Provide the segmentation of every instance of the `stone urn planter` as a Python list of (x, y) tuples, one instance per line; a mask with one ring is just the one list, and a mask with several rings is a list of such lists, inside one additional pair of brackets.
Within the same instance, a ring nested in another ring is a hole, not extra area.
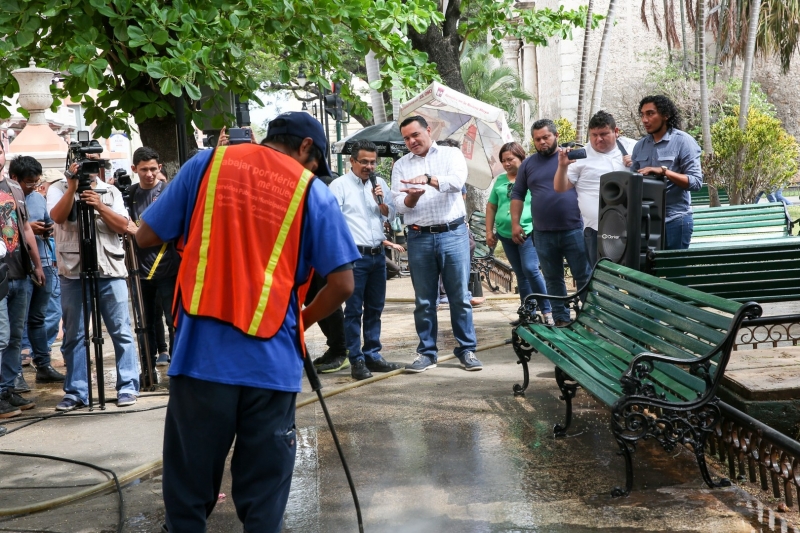
[(32, 57), (28, 68), (18, 69), (11, 72), (18, 82), (20, 89), (18, 100), (19, 104), (30, 113), (28, 125), (47, 124), (45, 117), (45, 110), (49, 109), (53, 102), (50, 86), (55, 72), (51, 70), (36, 67)]

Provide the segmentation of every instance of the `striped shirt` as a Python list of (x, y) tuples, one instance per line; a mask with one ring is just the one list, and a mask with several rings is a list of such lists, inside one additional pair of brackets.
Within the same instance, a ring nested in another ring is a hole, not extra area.
[[(406, 154), (395, 163), (392, 174), (392, 188), (394, 204), (397, 212), (404, 214), (404, 223), (425, 226), (439, 225), (451, 222), (466, 215), (466, 210), (461, 191), (466, 182), (468, 173), (466, 161), (460, 149), (452, 147), (440, 146), (433, 143), (423, 158), (412, 153)], [(399, 192), (401, 188), (417, 188), (422, 186), (425, 190), (415, 207), (410, 208), (405, 205), (406, 192)], [(438, 189), (428, 185), (409, 185), (400, 182), (405, 179), (411, 179), (426, 174), (436, 177), (439, 183)]]

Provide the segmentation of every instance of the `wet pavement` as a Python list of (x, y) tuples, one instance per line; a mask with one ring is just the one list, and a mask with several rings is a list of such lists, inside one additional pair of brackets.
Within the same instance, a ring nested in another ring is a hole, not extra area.
[[(478, 352), (485, 369), (479, 372), (465, 372), (453, 358), (422, 374), (400, 374), (331, 396), (326, 401), (354, 478), (366, 532), (508, 533), (659, 532), (796, 532), (797, 512), (773, 513), (779, 502), (753, 496), (741, 486), (711, 490), (704, 486), (692, 454), (681, 446), (669, 454), (652, 442), (641, 443), (634, 457), (634, 492), (627, 498), (611, 499), (610, 489), (624, 483), (624, 466), (609, 428), (609, 412), (580, 390), (574, 402), (575, 416), (568, 438), (553, 439), (551, 426), (565, 415), (551, 364), (535, 355), (531, 363), (531, 383), (524, 398), (514, 398), (511, 387), (522, 380), (521, 370), (509, 345)], [(160, 458), (165, 396), (142, 397), (134, 408), (120, 409), (110, 403), (105, 414), (78, 413), (54, 417), (0, 438), (0, 449), (50, 454), (94, 463), (123, 474)], [(357, 531), (356, 515), (347, 482), (319, 403), (312, 403), (297, 410), (298, 453), (284, 530), (289, 533)], [(47, 460), (0, 456), (0, 511), (55, 498), (106, 480), (106, 476), (86, 468)], [(0, 531), (97, 532), (116, 531), (119, 505), (115, 491), (43, 512), (20, 517), (0, 517)], [(158, 468), (125, 485), (125, 532), (157, 532), (164, 517)], [(416, 345), (411, 302), (388, 302), (383, 321), (384, 356), (389, 361), (411, 362)], [(518, 303), (512, 298), (491, 299), (473, 312), (480, 346), (490, 346), (508, 338)], [(209, 520), (209, 532), (242, 532), (230, 492), (230, 478), (226, 474), (221, 491), (225, 494)], [(61, 396), (58, 386), (37, 386), (32, 394), (40, 405), (24, 415), (49, 415)], [(453, 351), (447, 306), (440, 310), (440, 359)], [(322, 376), (326, 394), (353, 382), (348, 370)], [(388, 296), (400, 299), (413, 295), (408, 278), (388, 282)], [(324, 352), (324, 338), (315, 326), (306, 338), (314, 355)], [(298, 397), (300, 403), (314, 397), (309, 390)], [(9, 422), (9, 430), (24, 425)], [(113, 383), (113, 369), (105, 380)], [(111, 357), (105, 368), (114, 369)]]

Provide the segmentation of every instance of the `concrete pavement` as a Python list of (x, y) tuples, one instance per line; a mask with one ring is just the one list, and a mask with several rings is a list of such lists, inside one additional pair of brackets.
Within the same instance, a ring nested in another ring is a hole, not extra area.
[[(642, 443), (636, 453), (634, 493), (628, 498), (611, 499), (609, 489), (624, 482), (624, 465), (608, 427), (609, 412), (580, 390), (574, 404), (576, 411), (569, 438), (554, 440), (551, 426), (565, 414), (549, 362), (534, 356), (530, 366), (532, 379), (525, 398), (514, 398), (511, 386), (521, 381), (521, 371), (510, 346), (479, 352), (485, 370), (466, 373), (453, 359), (421, 374), (402, 374), (330, 397), (327, 402), (357, 486), (366, 532), (545, 532), (549, 533), (616, 532), (709, 532), (796, 531), (797, 513), (774, 514), (743, 487), (707, 490), (690, 453), (680, 447), (669, 455), (652, 443)], [(109, 405), (106, 414), (75, 413), (46, 420), (0, 438), (0, 449), (52, 454), (95, 463), (121, 473), (160, 458), (165, 396), (150, 396), (128, 410)], [(285, 525), (285, 532), (357, 532), (354, 508), (343, 472), (318, 403), (297, 410), (298, 455)], [(106, 477), (85, 468), (43, 460), (0, 456), (0, 508), (13, 508), (80, 490), (82, 485), (103, 481)], [(45, 512), (22, 517), (0, 518), (0, 531), (102, 532), (116, 529), (117, 509), (116, 493), (108, 493)], [(128, 532), (156, 532), (163, 518), (159, 471), (136, 479), (124, 489)], [(384, 357), (390, 361), (411, 362), (417, 341), (413, 325), (413, 302), (388, 302), (383, 319)], [(473, 312), (480, 345), (485, 346), (508, 338), (518, 302), (514, 298), (491, 300)], [(230, 492), (230, 478), (226, 476), (221, 490), (225, 495), (208, 521), (210, 532), (241, 532)], [(37, 387), (32, 394), (40, 404), (25, 415), (50, 414), (61, 393), (56, 386)], [(440, 357), (452, 352), (453, 344), (447, 307), (440, 310)], [(388, 296), (396, 298), (413, 296), (409, 278), (388, 281)], [(325, 393), (352, 382), (347, 371), (322, 376)], [(324, 352), (324, 338), (315, 326), (306, 338), (314, 355)], [(108, 357), (106, 383), (113, 383), (113, 358)], [(298, 402), (312, 397), (310, 391), (299, 395)]]

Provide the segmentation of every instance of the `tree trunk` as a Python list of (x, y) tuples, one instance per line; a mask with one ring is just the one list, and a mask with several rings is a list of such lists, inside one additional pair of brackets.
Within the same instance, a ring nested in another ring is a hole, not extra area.
[(667, 46), (669, 62), (672, 63), (673, 59), (672, 50), (672, 46), (671, 42), (669, 28), (670, 30), (669, 19), (670, 13), (668, 0), (663, 0), (664, 14), (665, 40)]
[[(700, 76), (701, 120), (702, 132), (703, 150), (706, 155), (711, 155), (713, 151), (710, 126), (710, 119), (706, 55), (705, 32), (706, 0), (698, 0), (697, 9), (698, 11), (697, 22), (700, 28), (698, 35), (698, 41)], [(721, 206), (716, 186), (708, 184), (710, 207), (717, 207)]]
[[(176, 120), (174, 115), (168, 115), (167, 117), (149, 119), (137, 125), (143, 145), (154, 149), (160, 154), (160, 162), (172, 178), (180, 168), (177, 135)], [(194, 137), (192, 134), (189, 142), (193, 142)]]
[(608, 54), (611, 44), (611, 35), (614, 25), (617, 0), (610, 0), (608, 11), (606, 17), (605, 25), (600, 47), (594, 83), (592, 101), (590, 112), (590, 117), (599, 111), (601, 106), (603, 91), (604, 79), (608, 58)]
[[(682, 66), (684, 73), (688, 72), (688, 55), (687, 44), (686, 23), (685, 8), (683, 0), (679, 0), (680, 12), (680, 16), (682, 36), (682, 49), (683, 51)], [(697, 1), (701, 2), (704, 0), (699, 0)]]
[[(761, 0), (751, 0), (747, 42), (743, 62), (742, 88), (740, 95), (740, 112), (738, 124), (739, 128), (743, 131), (746, 129), (749, 109), (750, 89), (752, 78), (752, 70), (757, 34), (761, 3)], [(737, 155), (738, 167), (741, 168), (744, 162), (744, 150), (742, 147)], [(735, 205), (732, 197), (731, 199), (731, 205)], [(736, 201), (740, 201), (739, 194)]]
[(592, 18), (593, 0), (588, 0), (587, 7), (587, 15), (584, 34), (584, 39), (581, 64), (579, 88), (579, 95), (576, 120), (577, 138), (577, 142), (583, 142), (585, 138), (585, 120), (586, 90), (586, 78), (588, 74), (588, 68), (590, 37)]
[(429, 25), (425, 33), (419, 33), (409, 26), (408, 35), (413, 47), (417, 50), (427, 53), (430, 61), (436, 64), (437, 70), (445, 85), (455, 90), (466, 94), (466, 88), (461, 76), (460, 55), (461, 38), (458, 32), (458, 23), (461, 17), (460, 8), (461, 0), (452, 0), (447, 3), (445, 10), (445, 20), (441, 28), (433, 24)]
[[(379, 124), (387, 121), (383, 99), (383, 95), (377, 90), (370, 88), (370, 96), (372, 104), (373, 118), (374, 124)], [(380, 68), (378, 60), (376, 59), (374, 51), (371, 50), (365, 57), (365, 62), (367, 77), (369, 83), (380, 81)]]
[(720, 62), (720, 58), (724, 43), (728, 39), (727, 32), (724, 39), (722, 37), (722, 33), (724, 26), (727, 22), (728, 0), (722, 0), (720, 6), (720, 11), (718, 17), (718, 31), (714, 61), (715, 67), (713, 77), (713, 84), (716, 85), (717, 81), (717, 73), (721, 65)]
[(749, 108), (750, 90), (752, 79), (752, 72), (761, 4), (761, 0), (751, 0), (747, 42), (746, 47), (743, 66), (742, 85), (740, 96), (740, 107), (739, 126), (742, 130), (746, 129)]

